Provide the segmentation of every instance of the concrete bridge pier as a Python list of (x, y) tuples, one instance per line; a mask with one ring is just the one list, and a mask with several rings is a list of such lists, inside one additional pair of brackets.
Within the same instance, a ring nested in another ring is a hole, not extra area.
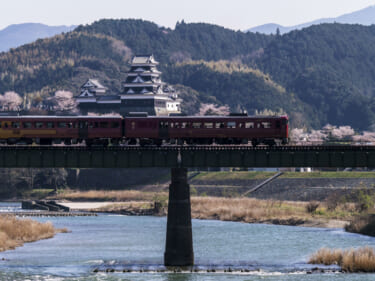
[(190, 188), (187, 182), (187, 168), (171, 168), (171, 183), (169, 187), (169, 198), (168, 211), (167, 224), (166, 245), (164, 257), (164, 262), (165, 266), (190, 266), (194, 264), (193, 244), (192, 237), (191, 211), (190, 196)]

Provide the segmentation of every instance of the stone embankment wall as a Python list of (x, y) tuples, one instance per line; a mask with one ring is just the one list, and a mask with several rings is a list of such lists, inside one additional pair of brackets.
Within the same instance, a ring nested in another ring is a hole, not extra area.
[[(247, 196), (262, 199), (288, 200), (295, 201), (308, 201), (315, 200), (322, 201), (332, 195), (349, 195), (360, 189), (375, 189), (375, 178), (301, 178), (297, 179), (293, 178), (278, 178), (265, 185), (256, 191)], [(265, 180), (232, 180), (210, 181), (201, 181), (192, 179), (190, 182), (192, 192), (200, 195), (217, 196), (237, 196), (242, 194)]]

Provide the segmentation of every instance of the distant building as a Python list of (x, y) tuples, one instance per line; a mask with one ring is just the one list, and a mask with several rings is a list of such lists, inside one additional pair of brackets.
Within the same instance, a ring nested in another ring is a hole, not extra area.
[(111, 112), (118, 112), (122, 115), (125, 116), (132, 112), (145, 112), (150, 115), (165, 116), (172, 114), (180, 113), (180, 105), (181, 101), (173, 88), (162, 81), (160, 77), (161, 73), (156, 67), (158, 63), (152, 55), (135, 56), (132, 61), (130, 71), (126, 74), (126, 78), (123, 85), (124, 89), (122, 93), (115, 95), (107, 95), (106, 92), (107, 89), (94, 79), (90, 79), (81, 86), (80, 96), (75, 97), (83, 114), (91, 111), (100, 113)]

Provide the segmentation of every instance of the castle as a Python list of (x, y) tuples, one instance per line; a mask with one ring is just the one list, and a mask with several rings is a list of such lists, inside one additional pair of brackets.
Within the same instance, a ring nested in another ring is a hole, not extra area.
[(84, 115), (90, 112), (104, 113), (117, 112), (124, 116), (134, 113), (147, 113), (148, 115), (163, 116), (168, 116), (172, 114), (177, 114), (181, 113), (180, 105), (181, 101), (173, 88), (162, 81), (160, 77), (161, 73), (157, 68), (158, 62), (154, 59), (153, 55), (140, 55), (133, 58), (130, 69), (126, 76), (123, 86), (123, 91), (115, 95), (106, 95), (107, 88), (100, 84), (99, 80), (93, 79), (89, 79), (81, 86), (80, 93), (76, 98), (79, 108)]

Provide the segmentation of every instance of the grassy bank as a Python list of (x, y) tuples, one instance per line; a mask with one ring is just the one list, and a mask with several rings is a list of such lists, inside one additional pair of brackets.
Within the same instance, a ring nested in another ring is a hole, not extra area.
[(364, 248), (343, 250), (339, 249), (333, 249), (323, 248), (319, 250), (314, 254), (310, 258), (309, 263), (314, 264), (318, 264), (331, 265), (336, 264), (340, 266), (344, 271), (349, 272), (375, 272), (375, 253), (373, 248), (367, 247), (362, 247)]
[[(221, 171), (219, 172), (201, 172), (193, 178), (194, 180), (205, 181), (212, 181), (235, 180), (255, 180), (267, 179), (277, 173), (275, 172), (266, 172), (244, 171)], [(284, 172), (279, 178), (288, 178), (292, 179), (297, 178), (375, 178), (375, 173), (371, 172), (345, 172), (341, 171), (337, 172), (333, 171), (327, 172), (317, 171), (319, 172), (303, 172), (305, 173), (297, 172)]]
[(287, 201), (265, 200), (250, 198), (233, 198), (211, 197), (191, 197), (192, 213), (192, 217), (202, 219), (215, 219), (227, 221), (238, 221), (250, 223), (258, 222), (262, 222), (279, 224), (296, 225), (305, 224), (311, 222), (333, 220), (350, 220), (355, 214), (354, 208), (349, 204), (330, 211), (323, 203), (315, 202), (297, 202)]
[(54, 199), (62, 200), (81, 201), (115, 201), (119, 202), (124, 201), (156, 201), (167, 200), (168, 196), (168, 192), (145, 192), (134, 190), (105, 191), (99, 191), (95, 190), (89, 191), (76, 191), (64, 190), (58, 194), (53, 196)]
[[(191, 196), (192, 217), (200, 219), (213, 219), (230, 221), (253, 222), (263, 222), (295, 225), (318, 220), (344, 220), (348, 221), (358, 214), (356, 210), (355, 204), (347, 203), (338, 204), (334, 209), (329, 207), (326, 203), (316, 202), (298, 202), (271, 200), (265, 200), (250, 198), (237, 198), (207, 197)], [(66, 192), (58, 195), (58, 199), (64, 199), (76, 201), (106, 201), (129, 202), (122, 205), (110, 205), (100, 210), (113, 212), (122, 210), (133, 211), (144, 208), (150, 208), (155, 201), (164, 208), (165, 215), (168, 197), (168, 192), (149, 192), (131, 191), (106, 191)]]
[(51, 222), (42, 223), (29, 219), (18, 219), (13, 216), (6, 216), (0, 215), (0, 251), (4, 251), (16, 248), (23, 245), (23, 243), (36, 241), (53, 237), (56, 233), (61, 232), (67, 232), (67, 229), (55, 229)]

